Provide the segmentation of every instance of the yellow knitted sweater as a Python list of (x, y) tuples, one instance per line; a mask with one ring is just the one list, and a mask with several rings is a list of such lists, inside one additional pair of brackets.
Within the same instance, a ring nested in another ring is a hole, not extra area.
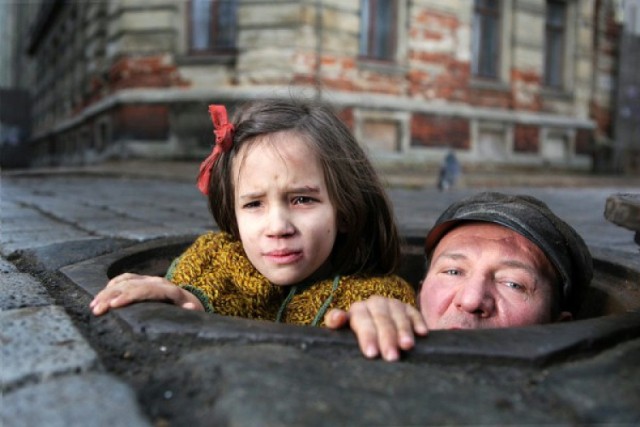
[(290, 297), (291, 286), (279, 286), (271, 284), (250, 262), (246, 256), (240, 242), (225, 233), (209, 233), (199, 237), (180, 257), (175, 260), (167, 273), (166, 278), (175, 284), (193, 293), (203, 304), (206, 310), (222, 315), (237, 316), (254, 319), (275, 320), (280, 310), (282, 323), (311, 324), (318, 314), (325, 308), (339, 308), (348, 310), (352, 303), (376, 295), (397, 299), (415, 306), (415, 292), (407, 282), (395, 275), (361, 277), (363, 276), (345, 276), (339, 278), (339, 282), (329, 279), (303, 286)]

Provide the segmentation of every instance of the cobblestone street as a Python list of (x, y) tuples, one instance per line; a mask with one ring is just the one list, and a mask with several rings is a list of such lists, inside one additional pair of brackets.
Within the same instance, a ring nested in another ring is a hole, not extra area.
[[(395, 364), (363, 360), (349, 332), (339, 333), (209, 316), (189, 315), (162, 304), (147, 304), (154, 309), (144, 313), (141, 304), (97, 319), (88, 313), (89, 291), (73, 282), (79, 271), (91, 271), (91, 261), (166, 239), (187, 239), (213, 227), (205, 200), (192, 182), (193, 164), (179, 170), (167, 165), (132, 164), (129, 173), (101, 168), (2, 174), (1, 188), (0, 290), (2, 358), (3, 426), (48, 425), (337, 425), (390, 425), (527, 423), (584, 424), (633, 424), (639, 422), (640, 370), (637, 365), (640, 349), (637, 332), (621, 332), (586, 356), (549, 363), (535, 346), (529, 355), (509, 356), (492, 332), (432, 333), (407, 361)], [(561, 177), (526, 187), (527, 177), (512, 177), (500, 181), (466, 177), (465, 185), (441, 194), (430, 182), (422, 185), (416, 177), (383, 171), (403, 234), (420, 239), (449, 203), (486, 188), (512, 193), (526, 193), (540, 198), (582, 234), (595, 257), (640, 273), (640, 254), (631, 231), (610, 223), (602, 216), (607, 198), (615, 193), (638, 193), (640, 186), (631, 180), (571, 181)], [(579, 320), (577, 330), (534, 328), (536, 336), (551, 334), (549, 348), (563, 349), (562, 337), (598, 330)], [(515, 331), (503, 331), (510, 341), (521, 343), (521, 353), (529, 346)], [(460, 355), (462, 362), (442, 362), (437, 355)], [(637, 294), (638, 282), (628, 285)]]

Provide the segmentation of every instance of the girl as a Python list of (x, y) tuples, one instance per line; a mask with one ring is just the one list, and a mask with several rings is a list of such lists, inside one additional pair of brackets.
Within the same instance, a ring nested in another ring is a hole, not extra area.
[(208, 197), (210, 209), (221, 232), (203, 235), (172, 264), (165, 278), (142, 276), (126, 273), (112, 279), (90, 304), (94, 315), (101, 315), (110, 309), (145, 300), (168, 301), (187, 309), (208, 311), (220, 314), (293, 323), (317, 325), (322, 323), (325, 312), (330, 308), (348, 309), (353, 302), (380, 295), (414, 304), (415, 296), (411, 286), (393, 273), (399, 265), (400, 243), (390, 204), (371, 163), (342, 121), (326, 107), (295, 101), (267, 100), (252, 103), (240, 110), (229, 124), (224, 106), (211, 105), (209, 109), (214, 125), (216, 143), (211, 154), (201, 165), (197, 186)]

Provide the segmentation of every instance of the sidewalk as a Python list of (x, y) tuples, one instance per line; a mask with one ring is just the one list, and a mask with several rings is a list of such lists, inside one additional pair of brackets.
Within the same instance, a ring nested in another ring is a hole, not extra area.
[[(573, 188), (596, 187), (636, 187), (640, 192), (640, 176), (598, 175), (583, 171), (566, 171), (555, 169), (514, 168), (500, 169), (493, 167), (477, 167), (473, 169), (465, 168), (457, 188), (533, 187), (568, 187)], [(81, 174), (123, 176), (195, 182), (200, 166), (198, 161), (136, 160), (125, 160), (93, 165), (41, 168), (3, 171), (7, 176), (22, 175), (52, 175), (76, 173)], [(436, 188), (438, 173), (438, 165), (433, 164), (421, 165), (408, 165), (390, 161), (377, 163), (376, 167), (383, 180), (391, 188)]]
[(78, 330), (62, 305), (57, 305), (39, 279), (30, 274), (19, 272), (13, 264), (0, 257), (0, 334), (2, 367), (0, 377), (1, 396), (0, 423), (3, 427), (24, 427), (33, 426), (64, 427), (85, 425), (146, 427), (150, 426), (139, 407), (133, 390), (114, 375), (107, 372), (99, 360), (99, 356)]
[[(483, 369), (476, 369), (477, 360), (466, 363), (449, 361), (445, 368), (431, 361), (432, 350), (463, 348), (469, 336), (435, 334), (417, 353), (421, 358), (392, 366), (361, 359), (351, 336), (340, 335), (340, 339), (261, 325), (197, 318), (188, 334), (173, 325), (187, 320), (178, 312), (156, 307), (134, 334), (115, 314), (96, 319), (87, 313), (90, 296), (60, 273), (64, 268), (150, 242), (202, 233), (213, 226), (205, 201), (194, 185), (199, 165), (193, 162), (127, 162), (73, 168), (3, 171), (0, 183), (0, 319), (2, 411), (0, 423), (3, 427), (44, 426), (120, 426), (242, 424), (284, 425), (364, 422), (361, 413), (370, 414), (369, 421), (388, 424), (473, 423), (516, 422), (609, 423), (626, 421), (639, 416), (635, 394), (640, 373), (634, 359), (640, 352), (638, 339), (603, 352), (598, 358), (548, 366), (542, 374), (536, 367), (503, 366), (484, 358)], [(484, 188), (528, 193), (542, 199), (576, 228), (602, 259), (611, 258), (640, 270), (640, 257), (631, 232), (607, 221), (603, 215), (605, 201), (613, 192), (639, 190), (636, 180), (563, 174), (532, 174), (468, 173), (459, 187), (442, 194), (435, 187), (435, 172), (388, 166), (380, 167), (403, 232), (420, 238), (449, 203)], [(175, 333), (169, 338), (150, 326), (155, 318), (159, 327), (174, 327)], [(485, 343), (498, 355), (504, 344), (489, 338)], [(461, 398), (466, 402), (464, 412), (448, 406)], [(624, 379), (610, 373), (621, 366), (630, 374)], [(613, 410), (595, 411), (589, 402), (600, 402)], [(581, 390), (590, 390), (587, 404)], [(102, 286), (102, 280), (93, 280), (92, 286)], [(426, 382), (434, 386), (427, 390), (422, 388)]]

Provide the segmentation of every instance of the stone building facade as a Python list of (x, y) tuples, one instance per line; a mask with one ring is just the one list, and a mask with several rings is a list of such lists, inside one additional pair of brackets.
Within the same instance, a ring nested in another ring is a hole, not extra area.
[(591, 168), (594, 143), (599, 136), (610, 139), (619, 29), (615, 0), (259, 0), (115, 0), (96, 2), (67, 2), (60, 0), (43, 0), (28, 33), (28, 51), (34, 63), (33, 100), (33, 155), (35, 164), (85, 163), (130, 156), (180, 158), (200, 157), (210, 149), (212, 134), (206, 106), (211, 103), (222, 103), (230, 107), (250, 99), (265, 97), (311, 97), (332, 103), (375, 159), (408, 162), (439, 162), (452, 148), (464, 164), (549, 166)]

